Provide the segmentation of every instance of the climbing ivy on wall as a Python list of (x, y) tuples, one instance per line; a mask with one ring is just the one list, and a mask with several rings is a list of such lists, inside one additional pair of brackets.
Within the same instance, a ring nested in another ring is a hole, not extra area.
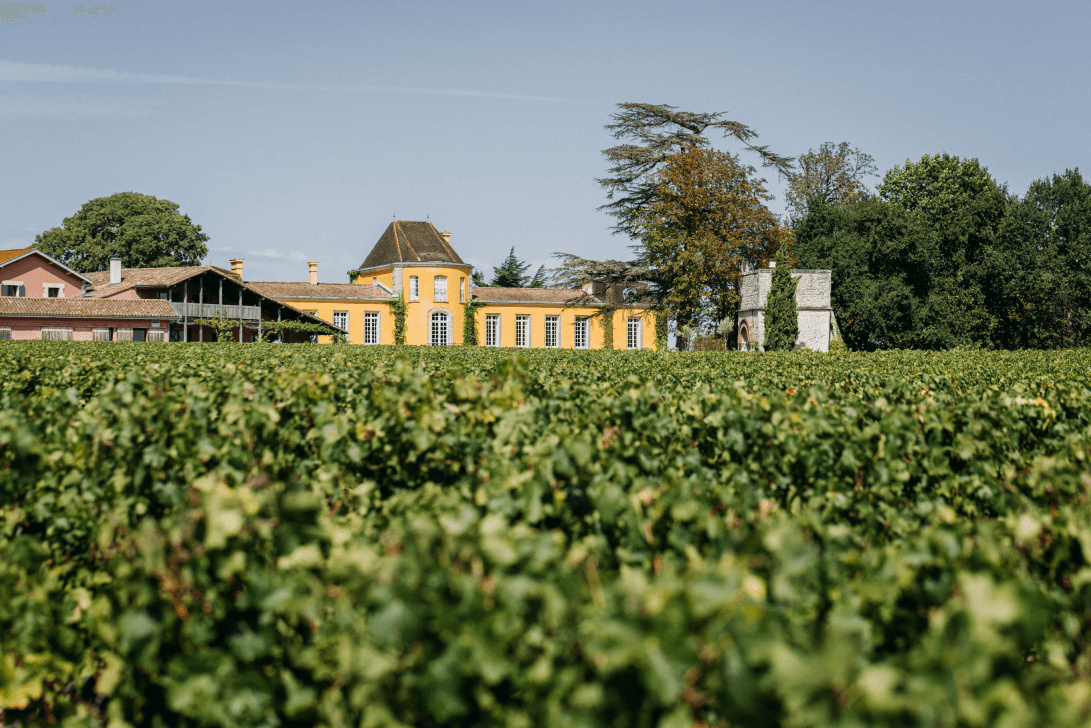
[(399, 294), (398, 298), (390, 301), (389, 304), (394, 321), (394, 341), (395, 345), (405, 345), (406, 341), (406, 322), (408, 306), (403, 296)]
[(476, 322), (476, 311), (480, 308), (482, 304), (478, 302), (470, 301), (464, 304), (464, 319), (463, 346), (479, 346)]
[(614, 350), (614, 324), (615, 314), (618, 309), (614, 306), (603, 306), (600, 310), (600, 316), (599, 321), (603, 329), (604, 337), (604, 343), (603, 348), (606, 350)]

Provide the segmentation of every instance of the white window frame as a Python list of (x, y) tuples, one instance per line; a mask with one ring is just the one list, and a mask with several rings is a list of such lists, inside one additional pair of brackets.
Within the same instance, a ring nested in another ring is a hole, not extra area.
[(577, 349), (586, 349), (590, 348), (590, 317), (576, 317), (574, 321), (574, 341), (573, 346)]
[(73, 337), (73, 331), (71, 327), (57, 327), (43, 326), (41, 329), (41, 340), (46, 341), (71, 341)]
[(58, 291), (56, 298), (64, 298), (65, 283), (58, 284), (54, 283), (43, 283), (43, 297), (47, 298), (52, 297), (48, 294), (54, 289)]
[(433, 281), (434, 296), (433, 298), (434, 302), (448, 302), (447, 276), (443, 275), (436, 275)]
[(642, 337), (643, 329), (643, 321), (642, 317), (628, 317), (627, 322), (627, 348), (631, 350), (642, 349), (643, 347)]
[[(332, 321), (333, 325), (338, 326), (346, 331), (350, 331), (350, 319), (348, 311), (334, 311), (332, 314)], [(343, 322), (339, 324), (339, 318)]]
[[(433, 346), (448, 345), (452, 344), (451, 337), (451, 316), (449, 312), (442, 309), (431, 311), (429, 318), (429, 344)], [(437, 334), (439, 331), (439, 325), (442, 325), (443, 340), (438, 340)]]
[[(22, 281), (6, 280), (0, 283), (3, 287), (0, 291), (0, 294), (6, 297), (25, 297), (25, 286)], [(15, 288), (14, 292), (10, 293), (6, 290), (9, 288)]]
[(372, 311), (366, 311), (364, 315), (363, 344), (367, 345), (378, 345), (381, 341), (381, 328), (380, 330), (381, 321), (380, 312)]
[(544, 341), (545, 348), (560, 348), (560, 316), (552, 315), (545, 316)]
[(531, 319), (530, 315), (522, 314), (515, 317), (515, 346), (521, 348), (530, 348), (531, 343)]
[(460, 277), (459, 287), (460, 295), (460, 303), (465, 304), (466, 300), (466, 281), (465, 277)]
[(409, 281), (409, 301), (414, 302), (419, 301), (419, 276), (410, 276)]
[(501, 318), (500, 314), (487, 314), (485, 317), (485, 346), (494, 347), (501, 347)]

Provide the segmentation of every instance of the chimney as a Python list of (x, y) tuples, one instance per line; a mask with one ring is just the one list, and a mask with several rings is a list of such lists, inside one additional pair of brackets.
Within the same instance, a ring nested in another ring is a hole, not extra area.
[(120, 284), (122, 280), (121, 258), (110, 258), (110, 277), (109, 281), (110, 285)]
[(317, 271), (318, 265), (318, 261), (308, 262), (309, 274), (309, 285), (317, 285), (318, 281), (318, 275)]
[(243, 275), (243, 268), (244, 258), (235, 258), (229, 260), (232, 274), (237, 275), (241, 280)]
[(449, 244), (451, 235), (451, 232), (442, 232), (440, 233), (443, 238), (445, 242)]

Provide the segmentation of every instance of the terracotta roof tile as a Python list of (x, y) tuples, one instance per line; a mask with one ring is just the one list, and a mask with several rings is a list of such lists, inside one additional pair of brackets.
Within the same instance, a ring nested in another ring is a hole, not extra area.
[[(481, 302), (521, 302), (573, 304), (584, 296), (584, 292), (579, 289), (521, 288), (487, 287), (472, 287), (471, 294), (474, 299)], [(595, 305), (601, 302), (596, 297), (590, 297), (590, 299), (582, 302), (588, 305)]]
[(427, 221), (395, 221), (388, 226), (359, 268), (363, 269), (402, 263), (431, 262), (465, 265), (463, 261), (432, 223)]
[(389, 301), (392, 296), (374, 284), (326, 283), (311, 284), (304, 282), (248, 282), (245, 284), (255, 291), (267, 297), (281, 299), (302, 299), (317, 298), (375, 300)]
[(157, 299), (135, 300), (118, 300), (87, 298), (0, 297), (0, 315), (24, 316), (85, 317), (118, 318), (174, 318), (178, 315), (174, 308), (166, 301)]
[(137, 287), (149, 287), (170, 286), (207, 271), (215, 270), (219, 273), (223, 272), (212, 266), (192, 266), (183, 267), (123, 269), (121, 283), (112, 285), (109, 283), (110, 277), (109, 271), (99, 271), (86, 274), (87, 278), (91, 280), (93, 289), (86, 294), (90, 297), (107, 298)]
[(30, 252), (34, 248), (30, 247), (20, 249), (0, 250), (0, 266), (8, 261)]

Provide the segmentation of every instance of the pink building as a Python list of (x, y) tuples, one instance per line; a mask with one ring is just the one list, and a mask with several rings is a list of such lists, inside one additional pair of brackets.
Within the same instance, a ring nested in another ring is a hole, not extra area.
[[(231, 337), (237, 341), (257, 341), (270, 331), (270, 323), (285, 320), (322, 324), (333, 334), (342, 330), (311, 315), (254, 291), (232, 272), (211, 266), (147, 269), (122, 269), (120, 260), (111, 260), (111, 270), (83, 275), (34, 248), (0, 251), (0, 339), (33, 340), (122, 341), (216, 341), (215, 331), (196, 322), (204, 319), (221, 318), (239, 322)], [(284, 334), (284, 341), (308, 341), (309, 334)]]

